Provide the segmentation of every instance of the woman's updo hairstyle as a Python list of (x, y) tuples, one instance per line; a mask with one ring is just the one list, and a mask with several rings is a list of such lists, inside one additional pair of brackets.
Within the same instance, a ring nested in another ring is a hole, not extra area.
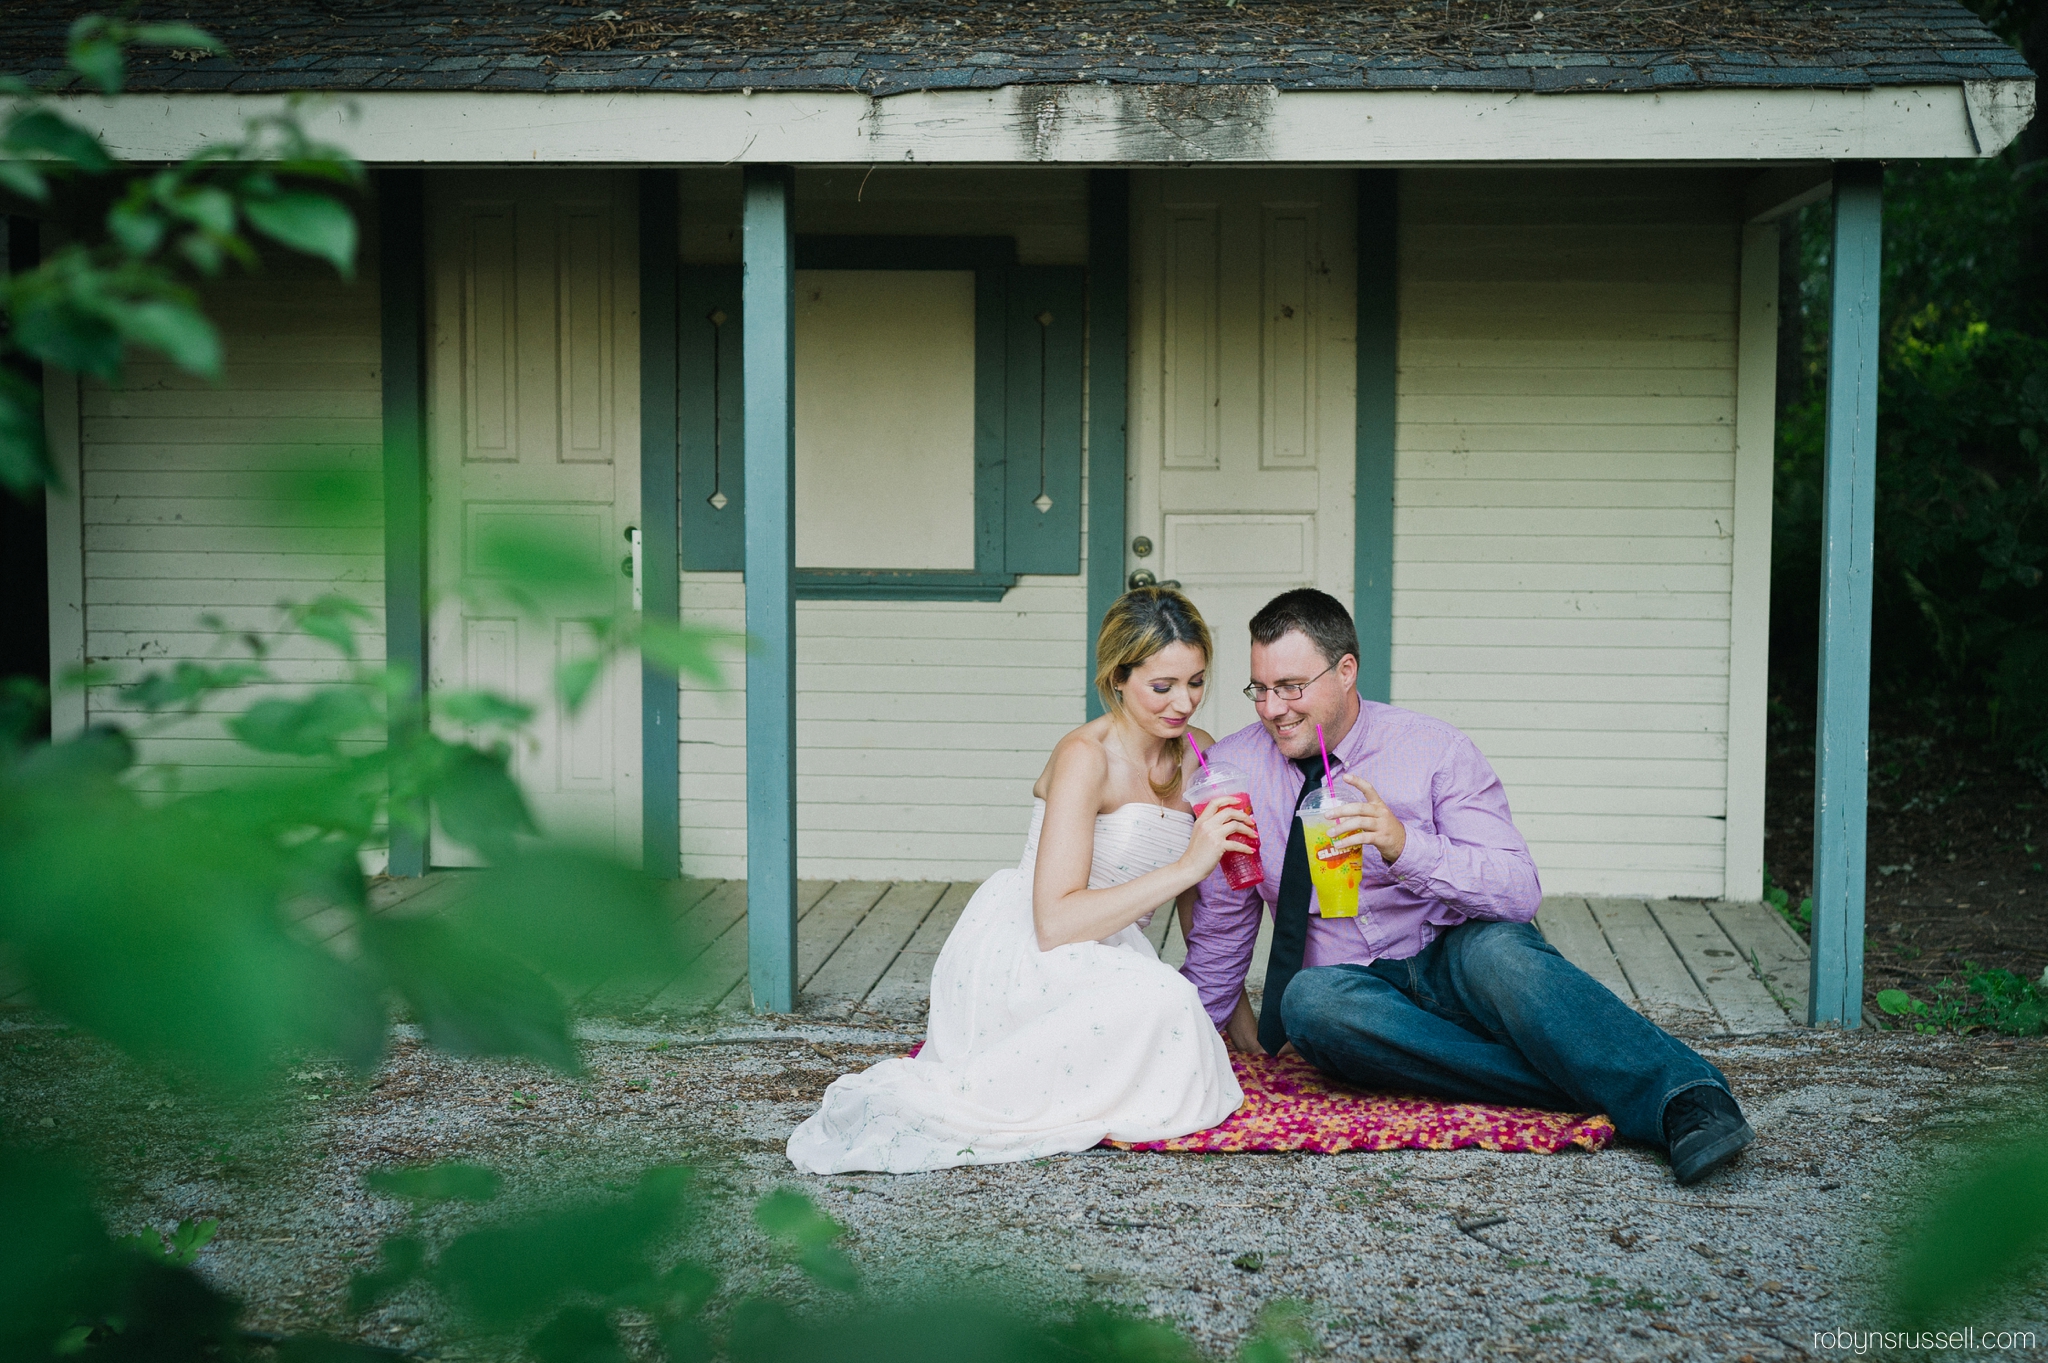
[[(1199, 649), (1205, 660), (1213, 657), (1212, 637), (1198, 610), (1184, 594), (1171, 588), (1154, 586), (1133, 589), (1116, 600), (1107, 611), (1097, 638), (1095, 684), (1105, 709), (1114, 715), (1124, 707), (1120, 687), (1129, 679), (1135, 667), (1172, 644), (1187, 644)], [(1163, 788), (1156, 782), (1151, 783), (1155, 793), (1164, 800), (1178, 791), (1186, 739), (1175, 738), (1166, 747), (1174, 758), (1174, 776)]]

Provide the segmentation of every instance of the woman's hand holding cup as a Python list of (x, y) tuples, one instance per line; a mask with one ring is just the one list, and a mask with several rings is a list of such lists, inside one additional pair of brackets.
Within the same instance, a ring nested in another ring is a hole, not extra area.
[(1189, 847), (1183, 858), (1186, 864), (1199, 870), (1199, 880), (1212, 873), (1227, 853), (1256, 854), (1259, 845), (1255, 824), (1249, 813), (1237, 803), (1219, 800), (1209, 804), (1196, 819)]

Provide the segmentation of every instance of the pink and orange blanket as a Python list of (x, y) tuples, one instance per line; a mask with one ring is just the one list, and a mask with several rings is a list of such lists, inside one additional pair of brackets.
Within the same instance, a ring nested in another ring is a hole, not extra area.
[(1230, 1059), (1246, 1099), (1237, 1112), (1215, 1127), (1169, 1140), (1133, 1143), (1106, 1139), (1102, 1145), (1134, 1151), (1208, 1153), (1383, 1151), (1404, 1148), (1444, 1150), (1472, 1147), (1496, 1151), (1552, 1154), (1577, 1146), (1591, 1152), (1605, 1148), (1615, 1137), (1615, 1126), (1606, 1115), (1558, 1113), (1539, 1109), (1377, 1094), (1356, 1089), (1321, 1073), (1299, 1058), (1232, 1053)]
[(1231, 1060), (1246, 1099), (1238, 1111), (1216, 1127), (1174, 1139), (1141, 1143), (1103, 1142), (1125, 1150), (1205, 1153), (1382, 1151), (1403, 1148), (1444, 1150), (1471, 1147), (1507, 1152), (1555, 1153), (1576, 1146), (1592, 1152), (1608, 1146), (1616, 1132), (1608, 1116), (1558, 1113), (1537, 1109), (1376, 1094), (1354, 1089), (1319, 1072), (1300, 1058), (1232, 1053)]

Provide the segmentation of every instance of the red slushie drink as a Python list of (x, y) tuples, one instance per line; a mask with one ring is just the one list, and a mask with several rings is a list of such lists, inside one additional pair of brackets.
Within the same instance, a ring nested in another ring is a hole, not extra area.
[[(1240, 808), (1251, 818), (1252, 810), (1248, 779), (1244, 773), (1226, 762), (1208, 761), (1187, 788), (1186, 796), (1198, 819), (1212, 802)], [(1260, 844), (1255, 831), (1250, 838), (1255, 853), (1225, 852), (1220, 864), (1230, 888), (1242, 890), (1257, 885), (1264, 879), (1264, 870), (1256, 851)]]

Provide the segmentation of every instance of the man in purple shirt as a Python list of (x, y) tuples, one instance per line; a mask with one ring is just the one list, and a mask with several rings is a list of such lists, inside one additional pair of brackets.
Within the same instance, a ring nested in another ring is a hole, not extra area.
[[(1218, 742), (1210, 752), (1249, 773), (1265, 879), (1250, 889), (1232, 891), (1220, 869), (1198, 887), (1184, 971), (1233, 1049), (1294, 1050), (1320, 1069), (1363, 1087), (1563, 1110), (1604, 1110), (1622, 1135), (1666, 1149), (1677, 1181), (1692, 1184), (1754, 1139), (1720, 1071), (1563, 958), (1531, 925), (1542, 900), (1536, 869), (1493, 768), (1465, 734), (1440, 720), (1359, 697), (1354, 621), (1339, 602), (1318, 590), (1300, 589), (1277, 596), (1252, 619), (1252, 698), (1261, 721)], [(1297, 805), (1324, 777), (1318, 724), (1341, 792), (1356, 797), (1341, 809), (1336, 847), (1364, 849), (1358, 916), (1320, 917)], [(1242, 992), (1262, 914), (1271, 907), (1275, 926), (1260, 1016), (1254, 1020)]]

